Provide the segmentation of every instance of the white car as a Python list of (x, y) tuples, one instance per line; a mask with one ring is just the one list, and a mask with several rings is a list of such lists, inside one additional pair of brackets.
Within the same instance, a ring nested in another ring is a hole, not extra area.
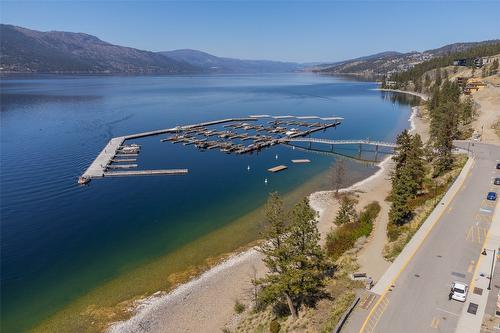
[(451, 288), (451, 298), (458, 301), (463, 302), (465, 302), (468, 290), (468, 286), (466, 284), (459, 282), (453, 282)]

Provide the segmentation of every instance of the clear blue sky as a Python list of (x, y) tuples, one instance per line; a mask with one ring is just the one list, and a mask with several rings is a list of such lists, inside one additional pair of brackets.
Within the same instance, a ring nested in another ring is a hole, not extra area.
[(267, 59), (305, 62), (314, 61), (335, 61), (390, 50), (402, 51), (425, 50), (460, 41), (475, 41), (500, 38), (500, 1), (441, 1), (346, 1), (209, 1), (5, 1), (1, 0), (1, 22), (43, 31), (58, 30), (89, 33), (111, 43), (148, 50), (157, 51), (185, 48), (199, 49), (216, 55), (252, 59)]

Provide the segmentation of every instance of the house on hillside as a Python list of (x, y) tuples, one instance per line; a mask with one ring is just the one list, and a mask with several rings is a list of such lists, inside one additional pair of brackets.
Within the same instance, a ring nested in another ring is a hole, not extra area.
[(482, 67), (484, 63), (483, 64), (483, 59), (482, 57), (478, 57), (476, 58), (475, 58), (473, 62), (475, 67), (477, 68), (481, 68)]
[(465, 59), (457, 59), (453, 61), (453, 65), (456, 66), (467, 66), (467, 59), (463, 58)]
[(385, 83), (385, 87), (388, 88), (393, 88), (397, 87), (397, 83), (396, 81), (392, 81), (386, 80)]
[(464, 94), (469, 95), (472, 93), (476, 92), (485, 87), (487, 85), (479, 79), (477, 78), (471, 78), (469, 79), (468, 79), (465, 87), (463, 90)]

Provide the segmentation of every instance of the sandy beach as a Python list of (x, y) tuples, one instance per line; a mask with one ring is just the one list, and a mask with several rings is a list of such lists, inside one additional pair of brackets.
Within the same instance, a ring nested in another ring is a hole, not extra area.
[[(265, 272), (261, 254), (254, 248), (232, 257), (193, 280), (166, 294), (157, 294), (136, 304), (133, 317), (126, 321), (115, 323), (110, 328), (108, 332), (216, 332), (227, 326), (237, 318), (234, 311), (234, 306), (236, 299), (245, 304), (250, 303), (253, 287), (251, 281), (256, 276), (262, 276)], [(389, 156), (379, 164), (379, 170), (372, 176), (343, 190), (355, 193), (359, 202), (358, 210), (373, 201), (377, 201), (382, 205), (382, 210), (378, 217), (372, 234), (359, 255), (360, 271), (365, 272), (376, 281), (391, 263), (384, 260), (382, 252), (386, 239), (386, 230), (389, 206), (384, 200), (390, 192), (390, 172), (392, 168), (392, 161)], [(320, 191), (310, 195), (311, 206), (319, 213), (318, 227), (323, 239), (333, 226), (333, 220), (339, 207), (331, 191)], [(418, 117), (418, 107), (415, 107), (409, 120), (411, 124), (410, 128), (424, 136), (426, 131), (426, 122)]]

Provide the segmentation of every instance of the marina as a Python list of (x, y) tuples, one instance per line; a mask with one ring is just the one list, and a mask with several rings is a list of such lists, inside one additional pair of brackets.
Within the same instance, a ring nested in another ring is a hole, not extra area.
[[(110, 176), (119, 176), (178, 174), (185, 174), (178, 169), (119, 171), (107, 171), (111, 170), (130, 169), (138, 168), (137, 160), (142, 146), (134, 143), (124, 144), (129, 140), (164, 134), (171, 134), (167, 137), (159, 140), (163, 142), (180, 143), (185, 146), (193, 146), (200, 150), (218, 150), (227, 154), (251, 154), (272, 146), (283, 144), (292, 145), (296, 143), (308, 143), (308, 149), (312, 148), (313, 143), (330, 145), (332, 151), (335, 145), (358, 145), (361, 152), (363, 145), (374, 146), (377, 153), (380, 147), (395, 149), (396, 144), (389, 142), (365, 140), (336, 140), (310, 137), (309, 135), (341, 125), (342, 117), (294, 116), (253, 115), (246, 118), (230, 118), (145, 132), (112, 138), (86, 171), (78, 180), (78, 184), (86, 184), (92, 179)], [(296, 164), (311, 163), (309, 159), (296, 159), (291, 162)], [(286, 166), (281, 165), (267, 170), (273, 172), (285, 170)], [(259, 123), (267, 118), (273, 118), (263, 124)], [(132, 164), (118, 164), (114, 163), (134, 163)], [(209, 127), (223, 125), (216, 128)]]
[[(323, 131), (341, 124), (342, 117), (335, 117), (321, 118), (317, 116), (280, 116), (258, 115), (245, 118), (230, 118), (139, 133), (112, 138), (84, 173), (78, 179), (78, 184), (87, 184), (91, 179), (102, 178), (108, 176), (116, 176), (118, 171), (109, 171), (107, 170), (125, 169), (133, 169), (139, 166), (136, 162), (141, 150), (141, 146), (135, 143), (125, 144), (125, 141), (164, 134), (172, 134), (160, 140), (162, 142), (181, 143), (185, 146), (193, 145), (200, 150), (206, 150), (218, 149), (223, 153), (249, 154), (276, 145), (287, 143), (297, 138), (303, 138), (316, 132)], [(168, 174), (180, 174), (177, 169), (163, 170), (141, 170), (121, 172), (118, 175), (123, 176), (129, 176), (147, 174), (155, 175)], [(255, 124), (263, 118), (273, 118), (266, 124)], [(209, 129), (209, 127), (222, 124), (221, 129)], [(280, 171), (287, 168), (280, 165), (277, 170), (272, 172)], [(128, 163), (132, 162), (135, 164), (113, 164), (116, 163)], [(242, 143), (247, 141), (253, 141), (247, 145)], [(314, 119), (315, 122), (303, 121)]]

